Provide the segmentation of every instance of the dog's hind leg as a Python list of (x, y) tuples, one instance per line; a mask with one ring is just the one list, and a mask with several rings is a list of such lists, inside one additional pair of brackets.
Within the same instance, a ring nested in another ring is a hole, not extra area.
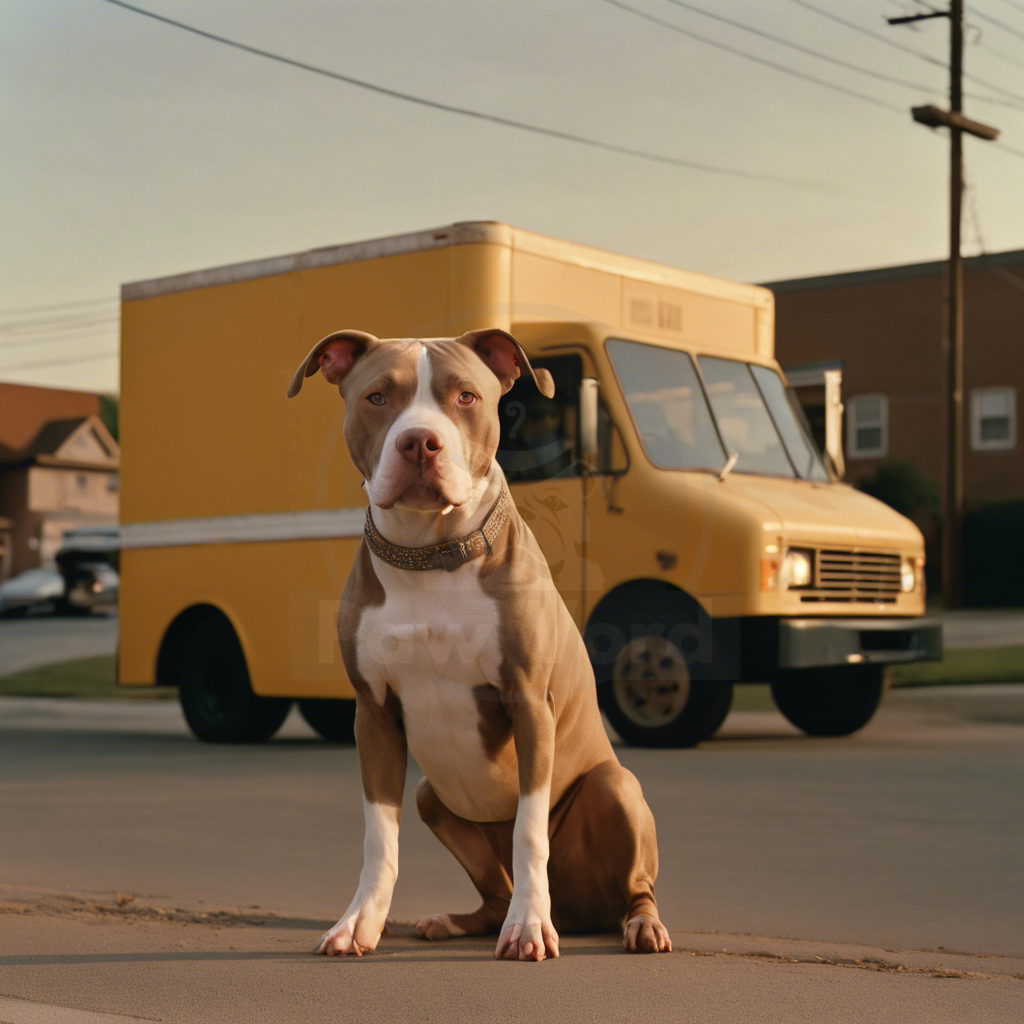
[(420, 919), (416, 924), (416, 934), (428, 939), (437, 940), (464, 935), (484, 935), (497, 933), (505, 919), (512, 893), (512, 883), (510, 873), (499, 854), (501, 846), (507, 846), (507, 861), (511, 863), (511, 823), (509, 821), (507, 843), (501, 843), (501, 827), (489, 824), (485, 826), (457, 816), (444, 805), (427, 779), (423, 777), (416, 789), (417, 807), (421, 818), (464, 868), (483, 899), (482, 906), (473, 914), (443, 913)]
[(624, 949), (631, 952), (664, 952), (672, 950), (670, 936), (659, 918), (653, 889), (658, 872), (658, 855), (655, 823), (636, 777), (613, 759), (597, 765), (578, 784), (566, 803), (554, 808), (550, 866), (553, 907), (557, 928), (580, 931), (622, 927)]

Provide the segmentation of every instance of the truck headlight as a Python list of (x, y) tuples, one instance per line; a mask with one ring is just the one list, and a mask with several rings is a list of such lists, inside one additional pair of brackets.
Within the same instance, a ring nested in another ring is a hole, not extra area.
[(902, 592), (909, 593), (915, 589), (917, 584), (917, 559), (910, 557), (904, 557), (901, 561), (901, 575), (900, 579)]
[(781, 583), (784, 588), (800, 588), (810, 586), (813, 580), (813, 552), (805, 549), (790, 549), (786, 551), (781, 568)]

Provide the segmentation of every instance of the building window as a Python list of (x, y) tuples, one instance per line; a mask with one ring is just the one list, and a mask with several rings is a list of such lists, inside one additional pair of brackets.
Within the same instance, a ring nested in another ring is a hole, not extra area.
[(973, 450), (986, 450), (1011, 449), (1016, 446), (1016, 389), (1011, 387), (972, 389), (971, 394), (971, 445)]
[(78, 491), (87, 491), (89, 483), (88, 476), (85, 474), (78, 474), (76, 480)]
[(847, 457), (855, 458), (885, 457), (888, 453), (888, 400), (886, 395), (865, 395), (849, 399), (846, 404), (847, 418)]

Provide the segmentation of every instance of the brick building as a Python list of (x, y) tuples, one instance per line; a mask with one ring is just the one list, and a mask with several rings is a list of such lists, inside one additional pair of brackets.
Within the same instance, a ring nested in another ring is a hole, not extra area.
[[(873, 475), (883, 462), (910, 462), (938, 487), (942, 485), (945, 461), (945, 262), (933, 262), (769, 283), (776, 296), (777, 359), (787, 370), (827, 364), (841, 366), (845, 421), (846, 478), (855, 483)], [(1018, 438), (1024, 382), (1024, 249), (965, 260), (964, 371), (964, 498), (969, 509), (1024, 498), (1024, 447)]]

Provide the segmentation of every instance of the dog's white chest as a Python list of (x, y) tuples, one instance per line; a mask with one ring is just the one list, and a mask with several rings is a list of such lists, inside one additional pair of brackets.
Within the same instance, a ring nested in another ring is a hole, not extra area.
[(375, 568), (386, 592), (384, 604), (364, 610), (356, 648), (360, 671), (379, 703), (383, 702), (388, 686), (398, 696), (409, 749), (445, 804), (458, 815), (475, 820), (502, 820), (514, 817), (518, 798), (517, 765), (511, 741), (502, 750), (487, 750), (483, 739), (481, 697), (482, 688), (499, 683), (502, 658), (497, 604), (482, 590), (472, 562), (453, 573), (434, 571), (411, 573), (393, 568), (375, 559)]

